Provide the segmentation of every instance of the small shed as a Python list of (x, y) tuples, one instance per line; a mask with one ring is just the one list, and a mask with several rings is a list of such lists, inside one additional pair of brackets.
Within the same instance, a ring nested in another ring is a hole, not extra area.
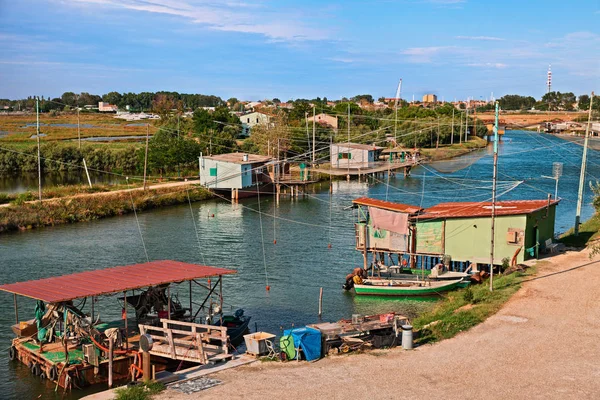
[(384, 149), (383, 147), (372, 145), (352, 143), (337, 143), (330, 146), (330, 160), (332, 168), (361, 168), (368, 167), (370, 163), (376, 162)]
[(242, 189), (251, 187), (257, 183), (262, 184), (271, 182), (268, 172), (265, 167), (269, 162), (274, 161), (272, 157), (260, 155), (236, 152), (217, 155), (200, 157), (200, 183), (206, 187), (212, 189)]
[[(416, 229), (417, 253), (450, 255), (453, 261), (468, 261), (478, 263), (490, 263), (491, 231), (491, 218), (492, 206), (490, 202), (448, 202), (425, 209), (413, 218)], [(515, 200), (496, 202), (495, 212), (494, 247), (494, 265), (501, 265), (504, 258), (512, 259), (515, 254), (517, 263), (537, 256), (547, 240), (554, 238), (555, 213), (558, 200)]]

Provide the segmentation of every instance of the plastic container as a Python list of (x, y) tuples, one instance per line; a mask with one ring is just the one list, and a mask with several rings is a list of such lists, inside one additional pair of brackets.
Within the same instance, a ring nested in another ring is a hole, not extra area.
[(413, 335), (412, 328), (414, 328), (410, 325), (402, 325), (402, 348), (406, 350), (410, 350), (413, 349)]
[(266, 340), (271, 340), (276, 337), (273, 334), (265, 332), (258, 332), (250, 334), (244, 335), (245, 345), (246, 343), (247, 353), (249, 353), (258, 356), (265, 355), (269, 353), (269, 351), (266, 344)]

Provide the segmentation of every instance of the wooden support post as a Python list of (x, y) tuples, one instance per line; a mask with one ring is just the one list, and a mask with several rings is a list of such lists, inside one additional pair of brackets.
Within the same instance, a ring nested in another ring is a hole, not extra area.
[[(192, 310), (192, 282), (190, 279), (189, 284), (189, 307), (190, 317), (193, 315)], [(194, 321), (189, 321), (192, 322)]]
[(108, 365), (108, 385), (109, 389), (112, 388), (113, 384), (113, 348), (114, 344), (112, 335), (109, 338)]
[(128, 326), (127, 307), (127, 301), (126, 290), (124, 293), (124, 307), (123, 305), (124, 310), (125, 330), (125, 349), (128, 350)]
[(223, 326), (223, 293), (222, 286), (223, 288), (222, 281), (222, 277), (220, 274), (219, 279), (219, 292), (220, 308), (221, 312), (220, 313), (220, 321), (221, 325), (219, 326)]
[(321, 317), (322, 315), (322, 307), (323, 293), (323, 289), (321, 286), (319, 296), (319, 311), (318, 316)]
[(16, 324), (19, 324), (18, 305), (17, 300), (17, 296), (18, 295), (14, 294), (14, 309), (16, 321)]
[(92, 188), (92, 185), (88, 170), (87, 165), (84, 157), (83, 159), (83, 163), (87, 178), (89, 185), (90, 188)]
[(144, 382), (148, 382), (151, 378), (151, 362), (150, 364), (151, 357), (149, 353), (145, 351), (141, 353), (142, 358), (143, 380)]
[(95, 298), (93, 295), (91, 298), (91, 318), (93, 323), (94, 321), (94, 317), (95, 311), (94, 313), (95, 307), (94, 309)]
[(171, 303), (170, 288), (170, 284), (167, 288), (168, 307), (168, 319), (171, 320)]

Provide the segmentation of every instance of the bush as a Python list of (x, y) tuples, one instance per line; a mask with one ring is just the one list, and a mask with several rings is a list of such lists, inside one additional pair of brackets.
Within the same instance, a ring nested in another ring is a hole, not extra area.
[(474, 297), (473, 292), (471, 288), (471, 286), (467, 286), (467, 287), (464, 291), (463, 296), (463, 300), (467, 303), (472, 303)]
[(163, 390), (164, 390), (164, 385), (160, 383), (154, 382), (148, 382), (148, 383), (131, 386), (122, 387), (115, 390), (116, 396), (116, 400), (146, 400), (150, 399), (152, 395), (156, 394)]

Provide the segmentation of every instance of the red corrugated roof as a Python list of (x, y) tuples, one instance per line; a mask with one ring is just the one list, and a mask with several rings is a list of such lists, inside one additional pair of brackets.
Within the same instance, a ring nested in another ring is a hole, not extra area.
[[(491, 202), (450, 202), (446, 203), (441, 203), (432, 207), (423, 210), (423, 213), (416, 218), (420, 219), (443, 218), (485, 217), (491, 215), (492, 207)], [(526, 200), (502, 201), (496, 202), (496, 216), (529, 214), (544, 208), (548, 205), (548, 199), (544, 200)], [(560, 201), (552, 200), (549, 205), (556, 205)]]
[(162, 284), (236, 273), (235, 270), (220, 268), (167, 260), (162, 260), (133, 265), (121, 266), (104, 269), (89, 271), (37, 280), (8, 284), (0, 286), (1, 290), (51, 303), (66, 301), (79, 298), (115, 293)]
[(410, 214), (419, 212), (422, 209), (416, 206), (393, 202), (386, 201), (364, 197), (362, 197), (354, 200), (353, 201), (354, 204), (358, 204), (368, 206), (394, 211), (406, 213), (410, 213)]

